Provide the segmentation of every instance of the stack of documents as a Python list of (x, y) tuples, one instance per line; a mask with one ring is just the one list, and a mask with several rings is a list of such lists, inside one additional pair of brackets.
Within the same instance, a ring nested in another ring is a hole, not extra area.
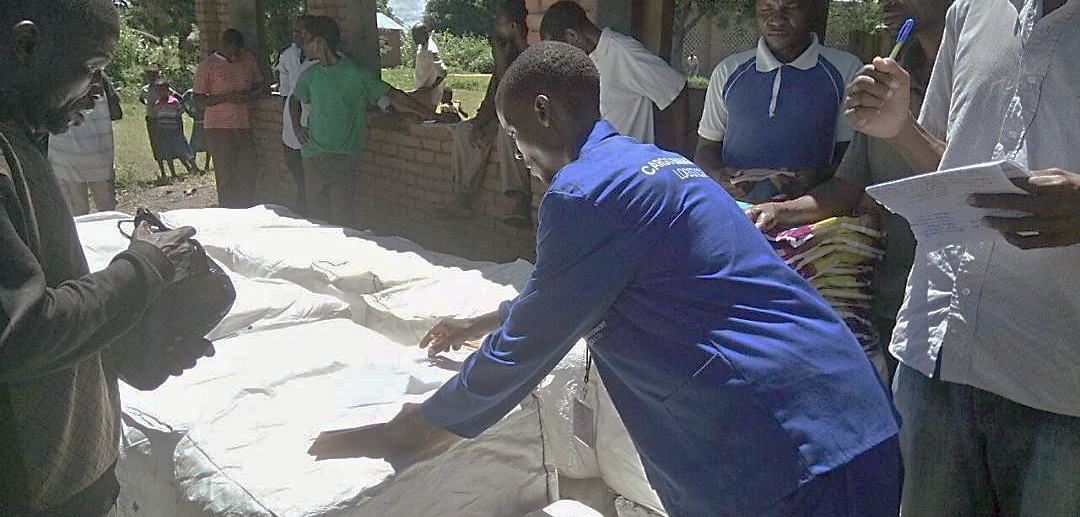
[(1018, 217), (1026, 213), (1008, 210), (993, 210), (974, 207), (967, 202), (971, 194), (1008, 193), (1027, 194), (1010, 180), (1032, 176), (1026, 168), (1011, 161), (997, 161), (987, 163), (923, 174), (868, 187), (865, 192), (890, 211), (904, 217), (910, 225), (914, 235), (921, 244), (935, 248), (953, 244), (965, 244), (1004, 240), (999, 232), (984, 225), (983, 218), (987, 216)]

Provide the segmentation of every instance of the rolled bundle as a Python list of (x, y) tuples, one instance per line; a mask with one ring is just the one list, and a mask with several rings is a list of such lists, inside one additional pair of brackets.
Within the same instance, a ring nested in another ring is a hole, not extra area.
[(780, 231), (767, 236), (780, 256), (815, 287), (822, 296), (841, 316), (858, 339), (869, 356), (875, 355), (881, 344), (872, 319), (870, 304), (872, 297), (870, 285), (875, 266), (883, 258), (882, 234), (873, 227), (870, 217), (833, 217), (818, 222)]

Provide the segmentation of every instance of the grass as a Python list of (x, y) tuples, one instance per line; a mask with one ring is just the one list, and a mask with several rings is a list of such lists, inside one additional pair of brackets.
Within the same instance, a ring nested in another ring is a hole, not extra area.
[[(158, 176), (158, 168), (151, 152), (144, 119), (145, 107), (137, 101), (123, 102), (124, 118), (113, 124), (115, 147), (116, 181), (117, 187), (130, 189), (152, 185)], [(485, 94), (490, 74), (450, 73), (446, 80), (446, 84), (454, 89), (454, 97), (470, 115), (474, 115)], [(408, 68), (388, 68), (382, 70), (383, 80), (397, 88), (407, 90), (412, 88), (413, 70)], [(185, 132), (189, 136), (193, 124), (191, 119), (185, 115)], [(205, 159), (201, 154), (197, 159), (201, 167)], [(183, 172), (183, 168), (177, 160), (175, 164), (179, 172)]]
[[(462, 108), (471, 115), (475, 114), (484, 97), (488, 83), (490, 79), (490, 74), (456, 73), (449, 73), (444, 83), (454, 89), (454, 99), (461, 102)], [(382, 79), (396, 88), (409, 91), (413, 86), (413, 69), (401, 67), (381, 69)]]
[[(158, 167), (153, 157), (148, 138), (145, 121), (145, 108), (140, 102), (124, 102), (122, 106), (124, 117), (113, 125), (116, 169), (116, 183), (118, 188), (130, 188), (149, 185), (158, 177)], [(189, 118), (185, 123), (185, 128), (190, 132), (191, 122)]]

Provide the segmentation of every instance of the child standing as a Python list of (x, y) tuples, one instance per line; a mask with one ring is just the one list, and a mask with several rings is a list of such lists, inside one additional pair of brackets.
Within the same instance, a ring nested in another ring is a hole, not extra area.
[(184, 109), (183, 103), (179, 95), (172, 91), (167, 80), (163, 76), (155, 80), (153, 91), (155, 95), (152, 103), (148, 105), (148, 121), (152, 137), (153, 152), (159, 168), (159, 184), (170, 183), (165, 173), (166, 162), (172, 179), (180, 179), (174, 170), (173, 159), (179, 159), (189, 173), (194, 172), (202, 173), (194, 162), (194, 155), (184, 135), (182, 116)]

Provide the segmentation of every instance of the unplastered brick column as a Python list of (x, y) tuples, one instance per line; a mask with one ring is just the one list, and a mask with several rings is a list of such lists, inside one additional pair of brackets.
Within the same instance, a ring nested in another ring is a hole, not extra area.
[(325, 16), (333, 18), (338, 24), (341, 32), (341, 49), (355, 59), (363, 66), (374, 68), (379, 67), (378, 38), (376, 19), (376, 6), (374, 0), (309, 0), (307, 6), (307, 13), (316, 16)]
[(196, 0), (196, 18), (200, 31), (200, 44), (204, 53), (219, 47), (221, 33), (230, 26), (231, 22), (232, 2), (242, 0)]
[[(526, 0), (526, 7), (528, 12), (527, 19), (527, 23), (529, 30), (528, 41), (530, 45), (540, 41), (540, 29), (543, 16), (546, 9), (560, 0)], [(595, 23), (597, 23), (597, 0), (574, 0), (585, 10), (588, 17)]]

